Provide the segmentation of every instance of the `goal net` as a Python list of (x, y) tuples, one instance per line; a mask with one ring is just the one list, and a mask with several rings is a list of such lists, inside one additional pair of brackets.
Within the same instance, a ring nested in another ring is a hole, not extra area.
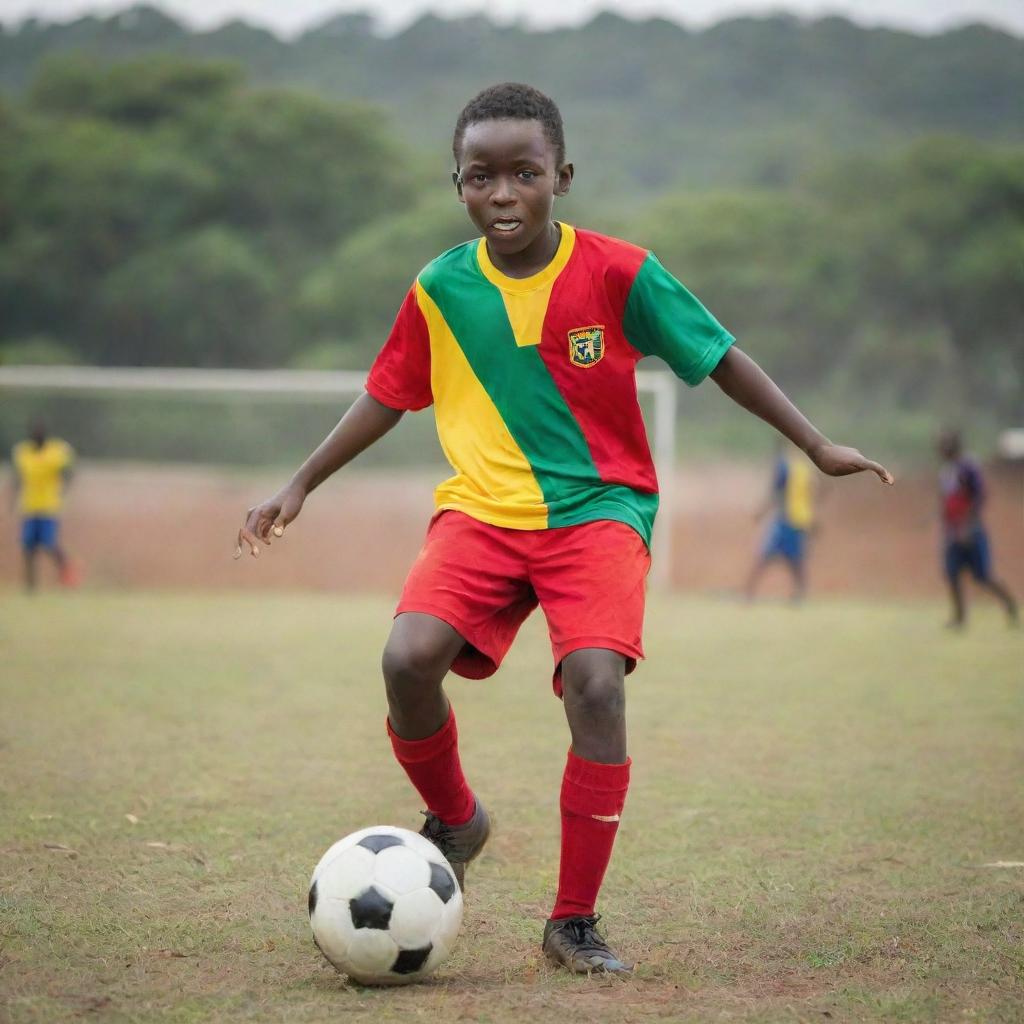
[[(363, 391), (366, 373), (336, 371), (0, 366), (0, 442), (8, 452), (33, 419), (42, 419), (53, 434), (66, 438), (86, 461), (219, 467), (228, 472), (277, 470), (296, 466), (334, 425), (346, 407)], [(672, 572), (671, 531), (675, 453), (676, 381), (669, 372), (654, 370), (637, 373), (638, 389), (661, 485), (661, 508), (655, 529), (652, 585), (667, 586)], [(358, 458), (353, 468), (393, 475), (430, 473), (440, 482), (447, 468), (436, 437), (430, 412), (405, 416), (396, 429)]]

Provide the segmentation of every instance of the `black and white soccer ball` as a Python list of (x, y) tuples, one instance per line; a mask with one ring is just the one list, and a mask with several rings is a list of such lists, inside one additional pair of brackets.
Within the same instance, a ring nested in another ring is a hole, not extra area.
[(438, 967), (454, 946), (462, 922), (463, 896), (449, 863), (437, 847), (417, 833), (391, 826), (375, 826), (348, 835), (330, 847), (314, 870), (308, 897), (309, 916), (315, 943), (332, 966), (360, 983), (378, 985), (406, 984), (423, 978)]

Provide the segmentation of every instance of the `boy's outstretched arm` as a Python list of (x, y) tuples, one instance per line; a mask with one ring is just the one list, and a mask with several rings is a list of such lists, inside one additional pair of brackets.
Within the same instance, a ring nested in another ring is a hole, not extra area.
[(260, 543), (270, 544), (271, 534), (280, 537), (287, 525), (297, 517), (308, 494), (335, 472), (393, 428), (403, 415), (403, 411), (386, 406), (364, 392), (350, 407), (334, 429), (305, 461), (288, 484), (272, 497), (249, 510), (244, 524), (238, 533), (235, 559), (241, 556), (243, 543), (248, 544), (251, 555), (258, 556)]
[(866, 458), (857, 449), (833, 444), (810, 423), (763, 370), (734, 344), (728, 349), (711, 376), (724, 393), (736, 402), (764, 420), (799, 447), (823, 473), (832, 476), (843, 476), (867, 470), (873, 472), (885, 483), (893, 484), (893, 475), (880, 464)]

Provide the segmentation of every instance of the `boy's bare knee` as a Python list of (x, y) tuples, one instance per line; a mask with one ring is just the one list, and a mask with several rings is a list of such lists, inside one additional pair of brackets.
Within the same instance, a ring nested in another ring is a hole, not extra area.
[(449, 666), (445, 664), (444, 651), (440, 651), (430, 644), (408, 637), (388, 642), (382, 656), (382, 669), (389, 696), (399, 700), (431, 690), (440, 686)]
[(625, 715), (625, 688), (622, 674), (613, 665), (584, 672), (563, 674), (563, 695), (567, 706), (571, 705), (585, 716), (606, 719), (618, 718)]

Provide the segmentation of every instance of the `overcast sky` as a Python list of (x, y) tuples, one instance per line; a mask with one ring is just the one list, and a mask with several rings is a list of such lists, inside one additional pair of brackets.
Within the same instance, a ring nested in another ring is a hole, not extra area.
[[(782, 10), (810, 16), (839, 12), (865, 25), (888, 25), (929, 32), (970, 21), (984, 21), (1024, 36), (1024, 0), (562, 0), (557, 4), (539, 5), (536, 0), (156, 0), (157, 5), (197, 26), (210, 27), (237, 16), (285, 34), (293, 34), (341, 10), (364, 10), (372, 12), (389, 28), (399, 27), (426, 9), (449, 15), (484, 11), (503, 20), (521, 19), (535, 25), (578, 23), (604, 8), (637, 18), (657, 13), (696, 27), (739, 14)], [(132, 5), (124, 0), (0, 0), (0, 18), (9, 25), (32, 15), (49, 20), (66, 20), (88, 12), (112, 12)]]

